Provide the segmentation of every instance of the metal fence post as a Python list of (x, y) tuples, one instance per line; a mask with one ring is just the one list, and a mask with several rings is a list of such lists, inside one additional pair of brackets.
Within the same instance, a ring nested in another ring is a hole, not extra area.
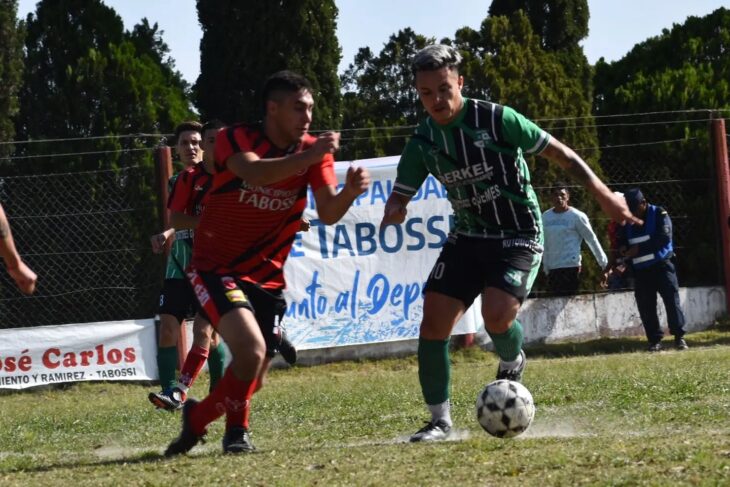
[(714, 152), (718, 189), (719, 220), (723, 250), (722, 255), (727, 308), (730, 312), (730, 169), (728, 161), (727, 136), (724, 119), (716, 119), (712, 121), (712, 136), (714, 144)]

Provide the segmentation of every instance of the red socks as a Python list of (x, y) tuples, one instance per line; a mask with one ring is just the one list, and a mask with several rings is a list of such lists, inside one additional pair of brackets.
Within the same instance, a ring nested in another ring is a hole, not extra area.
[(187, 355), (185, 362), (181, 371), (181, 375), (179, 381), (181, 385), (185, 386), (186, 390), (191, 387), (193, 383), (198, 376), (209, 354), (209, 349), (197, 346), (193, 346)]
[(233, 427), (243, 427), (248, 429), (250, 409), (250, 400), (256, 387), (257, 379), (247, 380), (241, 380), (235, 377), (230, 366), (228, 367), (220, 381), (209, 395), (189, 412), (189, 419), (193, 432), (200, 435), (205, 434), (207, 425), (226, 413), (226, 429)]

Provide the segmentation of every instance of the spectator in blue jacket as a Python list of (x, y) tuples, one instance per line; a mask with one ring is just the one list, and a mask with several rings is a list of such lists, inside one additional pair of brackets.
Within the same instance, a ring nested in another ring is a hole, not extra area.
[(680, 351), (688, 348), (685, 339), (685, 318), (680, 304), (678, 280), (673, 260), (674, 254), (672, 236), (672, 223), (667, 211), (661, 207), (649, 204), (639, 188), (634, 188), (627, 191), (624, 195), (629, 208), (633, 214), (643, 220), (643, 225), (629, 224), (619, 230), (619, 250), (629, 263), (633, 271), (635, 282), (634, 292), (640, 317), (649, 343), (648, 351), (657, 352), (662, 350), (663, 332), (659, 322), (657, 311), (657, 293), (661, 296), (666, 309), (669, 331), (674, 337), (675, 347)]
[(542, 214), (545, 236), (545, 241), (543, 259), (543, 269), (548, 279), (548, 289), (551, 294), (561, 296), (577, 294), (579, 286), (579, 280), (581, 269), (581, 245), (584, 240), (590, 249), (603, 272), (600, 284), (606, 288), (608, 276), (608, 260), (586, 214), (579, 210), (569, 205), (570, 195), (568, 187), (563, 183), (557, 183), (552, 192), (553, 207)]

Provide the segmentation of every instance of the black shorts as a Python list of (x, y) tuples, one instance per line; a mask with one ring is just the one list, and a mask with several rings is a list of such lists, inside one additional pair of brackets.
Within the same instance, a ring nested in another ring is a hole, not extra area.
[(160, 295), (159, 300), (158, 314), (168, 314), (174, 316), (180, 322), (187, 318), (192, 318), (196, 310), (196, 301), (195, 296), (189, 283), (186, 279), (165, 279)]
[(529, 293), (540, 266), (542, 247), (536, 242), (525, 239), (487, 239), (451, 234), (442, 250), (440, 255), (431, 272), (424, 288), (424, 292), (433, 291), (461, 300), (468, 308), (486, 287), (493, 287), (504, 291), (518, 299), (521, 303)]
[(198, 302), (198, 312), (207, 319), (216, 329), (222, 316), (235, 308), (245, 308), (252, 311), (257, 321), (266, 343), (268, 356), (273, 357), (278, 350), (282, 337), (280, 324), (286, 310), (286, 301), (281, 290), (266, 290), (254, 284), (232, 276), (206, 272), (199, 272), (189, 268), (188, 275)]

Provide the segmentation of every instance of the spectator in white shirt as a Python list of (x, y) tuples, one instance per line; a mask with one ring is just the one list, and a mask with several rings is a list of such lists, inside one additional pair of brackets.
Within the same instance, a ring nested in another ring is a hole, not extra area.
[(542, 214), (545, 236), (545, 248), (543, 256), (543, 269), (548, 278), (548, 289), (552, 295), (564, 296), (576, 294), (579, 287), (579, 278), (581, 270), (581, 244), (585, 240), (603, 272), (601, 282), (601, 287), (606, 287), (608, 276), (608, 260), (593, 230), (586, 214), (573, 207), (569, 206), (570, 192), (567, 186), (559, 182), (553, 189), (552, 194), (553, 207)]

